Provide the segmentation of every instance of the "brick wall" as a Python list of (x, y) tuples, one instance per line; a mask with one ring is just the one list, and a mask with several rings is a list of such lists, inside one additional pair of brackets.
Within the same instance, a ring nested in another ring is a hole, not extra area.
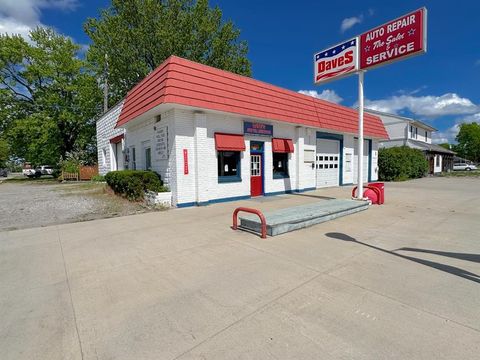
[(124, 103), (120, 102), (100, 117), (96, 122), (97, 142), (97, 157), (99, 174), (104, 175), (113, 169), (113, 163), (112, 159), (113, 155), (113, 150), (109, 140), (124, 133), (123, 128), (115, 129), (115, 126)]
[[(174, 152), (172, 152), (174, 140), (173, 117), (173, 110), (160, 114), (160, 120), (154, 116), (150, 118), (135, 124), (127, 123), (125, 126), (126, 130), (125, 143), (125, 147), (128, 161), (126, 165), (129, 169), (133, 169), (133, 149), (135, 149), (135, 168), (138, 170), (146, 170), (145, 148), (150, 148), (151, 154), (151, 169), (159, 174), (166, 185), (171, 189), (173, 185), (171, 171)], [(168, 147), (167, 152), (168, 154), (166, 159), (161, 159), (157, 150), (155, 132), (155, 128), (166, 128), (168, 135)]]

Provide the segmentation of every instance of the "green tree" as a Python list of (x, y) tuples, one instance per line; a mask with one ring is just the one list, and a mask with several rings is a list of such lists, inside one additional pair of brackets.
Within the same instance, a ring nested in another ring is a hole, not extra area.
[(208, 0), (112, 0), (111, 7), (102, 11), (99, 18), (89, 18), (84, 25), (84, 29), (93, 42), (87, 54), (87, 58), (100, 74), (105, 74), (105, 69), (108, 62), (109, 101), (111, 105), (123, 98), (130, 89), (171, 55), (175, 55), (243, 75), (251, 76), (250, 62), (247, 58), (248, 47), (245, 41), (239, 41), (240, 32), (231, 21), (222, 21), (222, 12), (218, 7), (210, 8)]
[(101, 93), (95, 76), (87, 70), (86, 62), (78, 57), (80, 47), (69, 38), (56, 33), (51, 29), (39, 27), (30, 33), (30, 43), (19, 36), (0, 35), (0, 131), (9, 142), (11, 154), (36, 164), (47, 163), (55, 164), (68, 153), (77, 149), (93, 148), (94, 144), (95, 130), (94, 118), (101, 108)]
[(476, 162), (480, 162), (480, 124), (473, 122), (471, 123), (467, 123), (461, 124), (459, 132), (456, 137), (456, 141), (458, 142), (457, 149), (459, 156), (470, 160)]
[(8, 144), (5, 140), (1, 139), (0, 140), (0, 168), (5, 168), (8, 160), (9, 160), (9, 148)]

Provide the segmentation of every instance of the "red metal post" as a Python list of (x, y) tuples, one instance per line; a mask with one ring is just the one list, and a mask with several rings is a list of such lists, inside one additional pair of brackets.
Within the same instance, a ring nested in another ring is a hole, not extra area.
[(234, 210), (233, 215), (233, 224), (232, 228), (233, 230), (237, 230), (238, 226), (238, 213), (241, 211), (254, 214), (256, 215), (260, 218), (261, 224), (261, 236), (264, 240), (266, 237), (266, 221), (265, 217), (261, 211), (256, 209), (244, 207), (239, 207)]

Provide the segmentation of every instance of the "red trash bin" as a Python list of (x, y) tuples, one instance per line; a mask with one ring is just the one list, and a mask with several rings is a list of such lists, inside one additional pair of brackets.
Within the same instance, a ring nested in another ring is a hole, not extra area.
[(384, 187), (384, 183), (382, 182), (376, 182), (374, 183), (369, 183), (368, 186), (371, 186), (376, 188), (379, 189), (380, 194), (380, 198), (378, 202), (378, 204), (384, 204), (385, 196)]

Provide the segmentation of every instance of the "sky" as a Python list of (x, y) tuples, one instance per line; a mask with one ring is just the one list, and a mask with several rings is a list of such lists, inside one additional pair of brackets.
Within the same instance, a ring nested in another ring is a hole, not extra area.
[[(440, 1), (366, 1), (263, 0), (210, 0), (211, 5), (217, 5), (222, 9), (224, 19), (232, 20), (241, 31), (241, 39), (248, 41), (253, 77), (295, 91), (299, 91), (350, 107), (357, 107), (358, 93), (358, 81), (355, 75), (319, 86), (313, 84), (313, 54), (423, 6), (428, 9), (428, 49), (426, 54), (407, 59), (368, 71), (365, 75), (365, 106), (373, 109), (414, 118), (425, 122), (438, 129), (433, 138), (435, 142), (454, 142), (460, 124), (465, 122), (480, 121), (480, 32), (479, 23), (480, 3), (474, 0)], [(83, 31), (83, 23), (89, 17), (97, 17), (101, 9), (109, 5), (109, 0), (0, 0), (0, 32), (16, 33), (27, 36), (29, 30), (38, 25), (52, 27), (87, 48), (90, 41)]]

